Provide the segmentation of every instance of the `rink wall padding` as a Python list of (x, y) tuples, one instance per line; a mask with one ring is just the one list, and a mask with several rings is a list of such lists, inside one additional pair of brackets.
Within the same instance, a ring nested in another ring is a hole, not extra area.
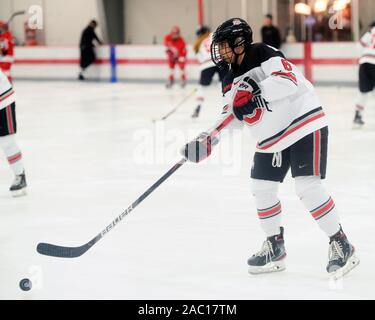
[[(97, 63), (88, 69), (87, 77), (92, 80), (113, 82), (122, 81), (147, 81), (154, 82), (165, 81), (169, 72), (164, 47), (159, 45), (123, 45), (119, 46), (103, 46), (96, 49), (97, 55)], [(360, 44), (351, 42), (343, 43), (298, 43), (284, 45), (282, 49), (287, 58), (297, 65), (310, 80), (318, 84), (323, 83), (353, 84), (358, 82), (358, 61), (361, 51)], [(13, 67), (13, 75), (15, 79), (38, 80), (42, 79), (59, 80), (76, 80), (79, 70), (79, 49), (74, 47), (44, 47), (17, 47), (15, 51), (15, 63)], [(199, 65), (195, 58), (190, 46), (188, 52), (187, 73), (190, 81), (198, 81), (200, 72)]]

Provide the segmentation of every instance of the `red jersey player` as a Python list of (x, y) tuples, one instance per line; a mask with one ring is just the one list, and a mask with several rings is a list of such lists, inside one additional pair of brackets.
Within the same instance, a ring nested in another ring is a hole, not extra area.
[(164, 43), (167, 49), (166, 51), (168, 59), (168, 62), (170, 70), (169, 80), (167, 84), (167, 88), (171, 88), (174, 83), (174, 70), (177, 63), (181, 71), (181, 85), (183, 88), (186, 84), (186, 76), (185, 72), (186, 58), (187, 54), (185, 41), (180, 34), (180, 29), (178, 26), (174, 26), (169, 34), (165, 36)]
[(0, 21), (0, 68), (7, 77), (8, 77), (9, 81), (12, 81), (11, 72), (11, 68), (14, 61), (14, 43), (13, 36), (9, 30), (8, 28), (8, 24), (4, 21)]

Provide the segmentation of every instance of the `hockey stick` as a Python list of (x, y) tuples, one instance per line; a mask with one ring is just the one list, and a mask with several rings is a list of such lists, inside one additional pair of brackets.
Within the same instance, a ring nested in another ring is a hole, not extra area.
[(157, 188), (175, 172), (188, 160), (182, 159), (161, 178), (153, 185), (143, 194), (128, 208), (120, 215), (98, 235), (90, 241), (84, 245), (79, 247), (66, 247), (43, 243), (38, 244), (37, 249), (38, 253), (49, 256), (64, 258), (74, 258), (78, 257), (82, 255), (87, 251), (110, 231), (132, 211), (150, 194)]
[(22, 15), (26, 14), (26, 10), (21, 10), (23, 11), (18, 11), (12, 14), (10, 18), (8, 19), (7, 24), (9, 25), (16, 16)]
[(192, 96), (197, 92), (197, 88), (196, 88), (191, 91), (193, 92), (191, 92), (180, 101), (178, 105), (176, 105), (173, 109), (160, 119), (159, 120), (155, 119), (152, 120), (153, 124), (154, 123), (157, 121), (163, 121), (165, 120), (174, 113)]
[[(144, 193), (128, 208), (122, 213), (109, 225), (105, 229), (89, 242), (81, 246), (77, 247), (69, 247), (59, 246), (51, 244), (45, 243), (39, 243), (37, 247), (37, 252), (40, 254), (53, 257), (64, 258), (76, 258), (81, 256), (89, 250), (93, 246), (99, 241), (107, 234), (145, 199), (165, 181), (183, 165), (188, 161), (184, 158), (177, 163), (162, 177)], [(234, 119), (234, 116), (231, 114), (226, 118), (214, 129), (210, 135), (212, 137), (214, 137)]]

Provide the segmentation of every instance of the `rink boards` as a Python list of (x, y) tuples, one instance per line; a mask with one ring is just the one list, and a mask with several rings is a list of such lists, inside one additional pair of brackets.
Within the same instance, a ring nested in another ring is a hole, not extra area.
[[(357, 43), (349, 42), (342, 43), (300, 43), (283, 45), (282, 50), (288, 58), (303, 70), (308, 78), (318, 83), (342, 83), (353, 84), (357, 82), (358, 74), (358, 59), (362, 50)], [(153, 81), (165, 81), (168, 71), (164, 47), (159, 45), (120, 45), (112, 48), (115, 59), (111, 58), (111, 46), (104, 46), (97, 49), (97, 63), (88, 70), (88, 78), (97, 80), (108, 81), (112, 79), (120, 81), (144, 80)], [(41, 79), (76, 80), (79, 69), (79, 49), (75, 47), (44, 47), (17, 47), (15, 53), (15, 63), (13, 71), (15, 79), (23, 79), (36, 80)], [(187, 72), (190, 80), (198, 80), (200, 71), (198, 63), (194, 57), (191, 47), (189, 45)]]

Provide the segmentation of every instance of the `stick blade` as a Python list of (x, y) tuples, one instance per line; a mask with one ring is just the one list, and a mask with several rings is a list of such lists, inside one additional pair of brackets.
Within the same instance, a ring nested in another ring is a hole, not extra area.
[(53, 257), (62, 258), (76, 258), (82, 256), (90, 247), (86, 245), (79, 247), (68, 247), (58, 246), (46, 243), (39, 243), (37, 247), (37, 252), (42, 255)]

